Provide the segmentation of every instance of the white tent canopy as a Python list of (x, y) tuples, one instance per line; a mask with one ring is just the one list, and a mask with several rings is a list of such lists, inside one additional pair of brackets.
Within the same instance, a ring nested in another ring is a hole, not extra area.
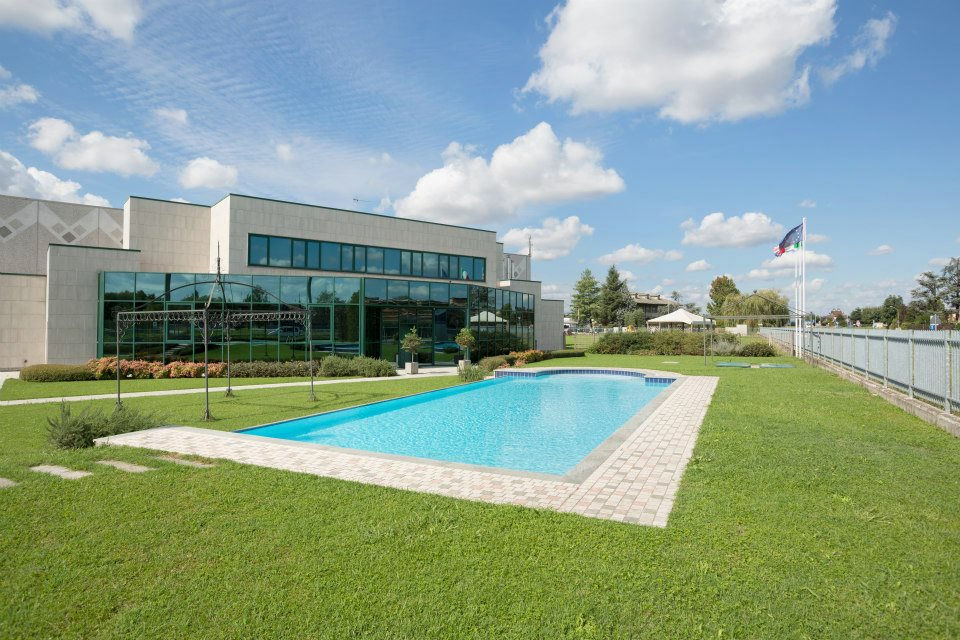
[(702, 328), (705, 326), (712, 325), (713, 321), (692, 313), (684, 308), (679, 308), (668, 314), (647, 321), (646, 323), (649, 329), (654, 330), (660, 329), (677, 328), (683, 329), (687, 327), (696, 328)]

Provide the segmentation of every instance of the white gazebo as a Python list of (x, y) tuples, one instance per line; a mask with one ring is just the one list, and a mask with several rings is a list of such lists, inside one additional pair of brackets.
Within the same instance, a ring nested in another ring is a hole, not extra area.
[(647, 321), (646, 323), (649, 330), (653, 331), (673, 329), (685, 330), (689, 328), (693, 330), (702, 330), (713, 325), (713, 321), (692, 313), (684, 308), (679, 308), (668, 314)]

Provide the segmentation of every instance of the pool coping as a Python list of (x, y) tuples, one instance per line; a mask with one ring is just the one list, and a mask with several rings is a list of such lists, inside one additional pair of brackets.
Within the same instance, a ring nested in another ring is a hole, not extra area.
[[(682, 476), (719, 378), (711, 376), (686, 376), (670, 372), (626, 368), (676, 380), (646, 406), (583, 459), (582, 464), (590, 457), (592, 469), (574, 467), (570, 480), (551, 474), (541, 474), (416, 458), (202, 428), (171, 426), (99, 438), (96, 445), (120, 445), (214, 458), (325, 477), (497, 504), (507, 504), (579, 514), (584, 516), (654, 526), (665, 526)], [(612, 370), (612, 367), (576, 369), (595, 371)], [(556, 368), (538, 367), (526, 371)]]
[[(616, 450), (677, 387), (676, 383), (684, 375), (676, 374), (669, 378), (651, 370), (605, 367), (531, 367), (499, 369), (483, 380), (370, 402), (235, 430), (222, 432), (273, 441), (280, 440), (286, 443), (294, 443), (309, 448), (404, 461), (454, 468), (580, 484), (585, 479)], [(632, 415), (565, 473), (559, 474), (468, 463), (315, 443), (248, 433), (253, 430), (319, 416), (381, 404), (400, 399), (412, 398), (455, 389), (465, 389), (471, 385), (498, 379), (537, 377), (544, 375), (559, 375), (580, 372), (618, 374), (628, 374), (632, 377), (652, 379), (659, 384), (669, 380), (666, 386), (649, 402), (636, 413)], [(648, 377), (651, 372), (658, 375)]]

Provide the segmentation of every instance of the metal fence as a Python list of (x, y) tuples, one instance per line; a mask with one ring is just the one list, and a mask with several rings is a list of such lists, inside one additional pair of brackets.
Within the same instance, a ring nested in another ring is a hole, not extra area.
[[(960, 409), (960, 331), (918, 331), (810, 328), (805, 331), (803, 343), (806, 355), (822, 359), (917, 398), (939, 405), (947, 412)], [(760, 328), (761, 335), (790, 349), (793, 343), (793, 328)]]

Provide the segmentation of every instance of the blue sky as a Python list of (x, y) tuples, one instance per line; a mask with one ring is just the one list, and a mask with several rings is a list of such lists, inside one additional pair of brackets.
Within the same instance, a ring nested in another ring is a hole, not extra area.
[(351, 3), (138, 2), (130, 0), (0, 0), (0, 192), (119, 205), (131, 194), (212, 204), (229, 191), (496, 229), (513, 249), (534, 235), (534, 272), (550, 295), (564, 298), (584, 267), (601, 275), (611, 261), (631, 275), (631, 289), (680, 293), (701, 304), (712, 276), (731, 273), (742, 289), (789, 286), (790, 265), (769, 262), (778, 237), (806, 214), (811, 232), (808, 305), (818, 312), (879, 302), (887, 292), (908, 293), (915, 275), (960, 252), (960, 127), (960, 47), (954, 33), (960, 6), (950, 1), (874, 3), (816, 0), (629, 2), (597, 7), (597, 2)]

